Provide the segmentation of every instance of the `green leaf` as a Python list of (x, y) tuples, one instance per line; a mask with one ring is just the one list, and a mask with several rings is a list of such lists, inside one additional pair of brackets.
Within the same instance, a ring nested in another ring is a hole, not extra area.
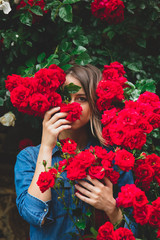
[(21, 23), (26, 24), (24, 25), (31, 26), (32, 24), (32, 14), (29, 12), (25, 12), (27, 13), (23, 13), (20, 15), (20, 19)]
[(30, 10), (32, 12), (36, 15), (41, 16), (43, 16), (43, 12), (40, 6), (36, 5), (35, 5), (31, 7)]
[(72, 83), (71, 83), (67, 85), (65, 85), (64, 90), (64, 92), (68, 92), (69, 94), (73, 94), (78, 92), (81, 88), (81, 87)]
[(4, 104), (4, 99), (0, 97), (0, 106), (3, 106)]
[(81, 46), (77, 46), (71, 53), (71, 55), (78, 55), (86, 51), (87, 49), (85, 47)]
[(51, 66), (49, 65), (54, 64), (59, 65), (60, 63), (61, 62), (57, 59), (52, 59), (49, 61), (48, 62), (47, 66)]
[(144, 39), (140, 38), (139, 40), (139, 37), (136, 41), (137, 45), (141, 47), (146, 48), (146, 39)]
[(89, 209), (86, 213), (86, 216), (90, 217), (92, 214), (92, 213)]
[(77, 64), (81, 65), (85, 65), (91, 62), (92, 61), (90, 57), (87, 53), (83, 53), (79, 55), (75, 61)]
[(131, 92), (130, 97), (129, 99), (135, 101), (139, 98), (139, 96), (141, 93), (141, 91), (137, 89), (135, 89), (135, 90)]
[(30, 58), (30, 59), (26, 61), (25, 65), (28, 67), (32, 67), (33, 66), (36, 64), (36, 59), (37, 58), (34, 57)]
[(160, 146), (156, 146), (156, 149), (159, 153), (160, 151)]
[(29, 45), (27, 46), (32, 47), (32, 42), (27, 40), (26, 43), (26, 45)]
[(132, 83), (128, 81), (124, 83), (126, 84), (124, 85), (127, 85), (131, 87), (133, 89), (135, 89), (135, 85)]
[(66, 42), (66, 39), (64, 42), (63, 40), (59, 46), (59, 50), (60, 49), (64, 52), (66, 52), (72, 45), (72, 43), (70, 42)]
[(143, 79), (141, 80), (136, 82), (136, 87), (141, 90), (141, 92), (147, 91), (155, 93), (156, 92), (156, 88), (155, 81), (152, 79)]
[(61, 18), (66, 22), (72, 22), (72, 6), (70, 5), (64, 5), (66, 6), (62, 6), (59, 10), (59, 17)]
[(79, 0), (64, 0), (63, 3), (64, 4), (71, 4), (81, 1)]
[(135, 65), (137, 64), (132, 63), (128, 65), (127, 64), (127, 68), (135, 72), (139, 72), (141, 70)]
[(116, 33), (112, 31), (110, 31), (107, 33), (107, 37), (108, 36), (111, 41), (112, 39), (115, 35)]
[(93, 235), (95, 237), (97, 237), (98, 233), (93, 226), (92, 228), (91, 226), (90, 231)]
[(37, 59), (38, 63), (42, 63), (44, 60), (46, 56), (45, 52), (42, 52), (42, 53), (38, 55)]
[(81, 219), (80, 220), (76, 220), (78, 221), (74, 224), (80, 229), (83, 230), (86, 228), (86, 221)]
[(70, 64), (66, 64), (64, 65), (60, 66), (62, 65), (59, 66), (65, 71), (72, 67), (72, 65)]
[(61, 54), (59, 59), (61, 64), (63, 65), (64, 64), (69, 62), (70, 60), (70, 56), (64, 53), (62, 54)]
[(87, 37), (83, 35), (79, 35), (78, 38), (73, 40), (73, 43), (78, 46), (83, 45), (89, 44), (88, 43), (88, 38)]

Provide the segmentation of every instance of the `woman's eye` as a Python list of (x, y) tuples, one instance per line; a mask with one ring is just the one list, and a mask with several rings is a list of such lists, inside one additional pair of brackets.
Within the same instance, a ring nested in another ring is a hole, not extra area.
[(79, 101), (83, 102), (87, 101), (87, 98), (83, 97), (79, 97), (78, 100)]

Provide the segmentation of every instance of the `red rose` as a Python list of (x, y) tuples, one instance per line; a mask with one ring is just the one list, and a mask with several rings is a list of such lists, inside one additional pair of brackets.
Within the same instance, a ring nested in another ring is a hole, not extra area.
[(105, 141), (106, 145), (112, 145), (110, 146), (114, 145), (113, 141), (111, 139), (109, 129), (109, 125), (106, 125), (102, 130), (102, 135), (106, 142)]
[(157, 232), (157, 238), (160, 238), (160, 227)]
[(13, 89), (17, 87), (18, 87), (19, 84), (21, 84), (22, 78), (21, 76), (14, 74), (10, 75), (8, 75), (7, 78), (7, 80), (5, 80), (5, 85), (6, 89), (8, 89), (11, 93)]
[(54, 76), (54, 74), (52, 74), (52, 70), (51, 69), (43, 68), (45, 69), (40, 69), (39, 71), (35, 73), (35, 82), (34, 86), (37, 91), (38, 89), (38, 92), (46, 94), (44, 93), (48, 92), (57, 90), (60, 85), (59, 81), (58, 80), (57, 76)]
[(16, 9), (18, 10), (26, 6), (27, 4), (28, 3), (32, 8), (33, 5), (40, 6), (44, 13), (47, 13), (46, 9), (44, 12), (45, 3), (44, 0), (41, 0), (34, 2), (34, 0), (28, 0), (28, 2), (27, 3), (23, 0), (21, 0), (19, 4), (18, 4)]
[(119, 83), (111, 81), (107, 81), (101, 80), (98, 84), (96, 91), (97, 96), (103, 99), (114, 100), (114, 101), (116, 100), (120, 101), (124, 99), (123, 93), (123, 89), (121, 85)]
[(124, 171), (128, 171), (132, 169), (134, 165), (135, 159), (132, 153), (131, 153), (124, 149), (120, 150), (117, 150), (115, 156), (115, 163), (120, 169)]
[(153, 129), (159, 128), (160, 126), (160, 114), (152, 113), (148, 119), (149, 123), (152, 125)]
[(153, 226), (155, 226), (159, 228), (160, 228), (160, 197), (159, 197), (154, 201), (152, 203), (152, 211), (149, 219), (149, 223)]
[(49, 189), (50, 188), (54, 186), (55, 182), (55, 175), (51, 173), (51, 171), (47, 172), (41, 172), (41, 175), (40, 173), (37, 183), (38, 187), (39, 185), (40, 190), (42, 193)]
[(42, 116), (43, 116), (44, 113), (49, 110), (50, 106), (50, 104), (46, 96), (40, 93), (35, 93), (30, 97), (30, 101), (29, 103), (32, 111), (34, 111), (35, 115)]
[(112, 99), (108, 100), (110, 99), (106, 99), (102, 97), (101, 99), (101, 97), (99, 98), (98, 99), (96, 102), (97, 109), (101, 112), (102, 111), (110, 108), (111, 106)]
[(99, 166), (91, 166), (88, 171), (89, 174), (92, 179), (103, 179), (105, 175), (105, 171), (103, 167)]
[(147, 163), (153, 167), (153, 169), (156, 169), (156, 167), (159, 163), (160, 165), (160, 157), (153, 153), (153, 154), (147, 156), (145, 160), (146, 162)]
[(120, 176), (120, 173), (116, 171), (111, 168), (106, 170), (106, 175), (105, 175), (108, 179), (109, 177), (109, 179), (113, 184), (117, 184), (118, 180)]
[(124, 66), (122, 64), (116, 61), (114, 62), (113, 62), (107, 67), (105, 64), (104, 69), (113, 68), (117, 70), (119, 75), (120, 76), (124, 76), (126, 72), (125, 73)]
[(115, 240), (115, 236), (114, 229), (112, 223), (108, 222), (105, 223), (105, 224), (101, 226), (98, 230), (97, 240), (106, 240), (104, 239), (111, 240)]
[(101, 121), (103, 125), (107, 125), (108, 124), (113, 120), (114, 120), (115, 116), (116, 118), (117, 109), (116, 108), (112, 108), (112, 109), (104, 111), (102, 117)]
[(14, 107), (17, 107), (20, 111), (22, 108), (22, 110), (28, 107), (29, 101), (30, 91), (31, 90), (27, 88), (22, 85), (20, 85), (18, 86), (12, 90), (10, 98), (11, 98), (11, 101)]
[(123, 21), (124, 19), (124, 5), (122, 1), (120, 0), (107, 0), (109, 1), (103, 0), (93, 0), (95, 1), (91, 3), (91, 8), (92, 14), (96, 17), (101, 19), (101, 20), (105, 19), (109, 24), (117, 24)]
[(68, 162), (65, 158), (64, 160), (59, 161), (58, 172), (62, 172), (68, 164)]
[(51, 107), (53, 107), (60, 106), (62, 102), (62, 98), (61, 98), (60, 94), (59, 94), (56, 92), (52, 92), (47, 95), (47, 96), (49, 103), (50, 101)]
[(147, 92), (145, 92), (139, 96), (138, 100), (136, 101), (139, 103), (148, 103), (152, 105), (152, 103), (154, 103), (160, 101), (158, 95), (157, 95), (154, 93), (146, 91)]
[(62, 151), (63, 153), (67, 153), (73, 155), (71, 154), (76, 154), (75, 149), (76, 151), (77, 146), (76, 141), (75, 143), (72, 139), (68, 138), (66, 139), (62, 141), (61, 140), (62, 146)]
[(128, 148), (133, 149), (135, 148), (141, 150), (142, 146), (146, 143), (146, 136), (141, 129), (136, 129), (134, 130), (128, 131), (125, 137), (125, 139), (123, 143), (124, 148), (125, 147), (130, 147)]
[(156, 164), (156, 167), (154, 167), (155, 173), (154, 178), (157, 182), (160, 187), (160, 164)]
[(135, 195), (138, 191), (142, 191), (140, 189), (135, 186), (135, 184), (126, 184), (126, 185), (121, 187), (121, 192), (118, 193), (118, 198), (116, 200), (118, 208), (119, 207), (125, 207), (123, 208), (132, 207), (133, 205), (133, 199)]
[(66, 112), (68, 113), (68, 117), (67, 115), (66, 120), (73, 122), (77, 120), (78, 119), (80, 119), (81, 111), (82, 113), (82, 108), (80, 104), (75, 102), (74, 102), (70, 104), (68, 104), (62, 103), (61, 106), (60, 112)]
[(133, 109), (124, 109), (120, 111), (118, 115), (118, 120), (116, 120), (125, 126), (130, 126), (128, 127), (135, 126), (136, 126), (137, 122), (138, 122), (140, 117), (137, 111)]
[(135, 240), (135, 238), (131, 230), (130, 229), (119, 227), (121, 228), (116, 229), (115, 234), (115, 239), (118, 240), (125, 240), (123, 239), (128, 240)]
[(136, 222), (142, 225), (144, 225), (148, 223), (151, 212), (151, 205), (145, 205), (141, 207), (135, 207), (133, 211), (133, 216)]
[(146, 196), (144, 191), (138, 191), (135, 195), (133, 199), (133, 206), (134, 208), (139, 207), (140, 208), (147, 204), (148, 202), (148, 200)]
[(144, 119), (140, 119), (137, 124), (136, 127), (142, 129), (144, 133), (145, 133), (149, 134), (153, 129), (153, 128), (151, 124), (150, 125), (148, 121)]
[(135, 169), (134, 171), (136, 179), (135, 183), (136, 185), (140, 183), (143, 189), (145, 190), (149, 190), (150, 184), (153, 179), (154, 173), (154, 171), (152, 167), (148, 164), (142, 164), (136, 168)]
[(121, 124), (120, 124), (115, 123), (111, 124), (108, 126), (109, 130), (109, 135), (111, 139), (111, 143), (112, 142), (117, 145), (123, 145), (124, 139), (125, 141), (126, 133), (127, 131), (128, 133), (128, 129), (124, 128), (126, 127), (121, 125)]
[(67, 178), (73, 181), (76, 180), (85, 178), (87, 176), (86, 172), (86, 168), (81, 166), (75, 162), (74, 160), (67, 166), (66, 171), (67, 169)]
[(62, 69), (55, 64), (53, 64), (49, 66), (49, 69), (52, 69), (52, 73), (57, 77), (60, 84), (60, 86), (64, 84), (62, 83), (64, 83), (66, 79), (66, 75), (63, 69)]
[[(110, 166), (114, 158), (114, 152), (110, 151), (111, 152), (107, 152), (107, 150), (99, 146), (92, 147), (92, 145), (89, 149), (91, 152), (92, 153), (96, 156), (96, 163), (100, 163), (104, 161), (104, 164), (107, 160), (108, 162), (108, 163)], [(103, 163), (102, 164), (103, 166)]]
[(91, 153), (89, 149), (85, 149), (87, 150), (82, 151), (75, 156), (73, 161), (76, 162), (81, 166), (85, 168), (87, 168), (91, 166), (91, 163), (92, 165), (95, 161), (95, 156)]
[[(150, 213), (149, 220), (149, 224), (154, 227), (159, 227), (160, 229), (160, 204), (157, 205), (159, 206), (154, 205), (154, 203), (156, 200), (153, 202), (152, 201), (151, 215)], [(158, 202), (160, 198), (159, 196), (158, 200)]]

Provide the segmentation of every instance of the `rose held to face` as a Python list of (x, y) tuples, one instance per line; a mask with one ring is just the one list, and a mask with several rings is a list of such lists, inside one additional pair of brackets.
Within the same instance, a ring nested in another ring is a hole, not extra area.
[[(75, 93), (70, 94), (71, 99), (70, 104), (74, 104), (74, 105), (76, 108), (72, 111), (71, 111), (72, 116), (68, 118), (71, 120), (69, 121), (74, 121), (74, 122), (71, 123), (72, 128), (70, 129), (75, 130), (85, 127), (88, 122), (89, 122), (91, 114), (91, 112), (88, 100), (85, 92), (79, 80), (74, 77), (70, 74), (67, 74), (65, 84), (64, 82), (64, 86), (69, 84), (72, 83), (77, 86), (81, 87), (79, 91)], [(77, 118), (78, 115), (78, 119), (76, 120), (75, 120), (75, 116)], [(79, 113), (81, 110), (81, 116)], [(68, 112), (67, 110), (66, 112)]]

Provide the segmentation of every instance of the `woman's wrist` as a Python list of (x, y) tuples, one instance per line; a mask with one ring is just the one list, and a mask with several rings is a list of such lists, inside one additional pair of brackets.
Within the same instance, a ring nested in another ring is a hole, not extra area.
[(121, 222), (123, 219), (123, 215), (121, 209), (116, 206), (116, 201), (113, 203), (114, 207), (113, 205), (113, 210), (109, 213), (106, 212), (107, 216), (108, 216), (110, 221), (112, 224), (121, 223)]

